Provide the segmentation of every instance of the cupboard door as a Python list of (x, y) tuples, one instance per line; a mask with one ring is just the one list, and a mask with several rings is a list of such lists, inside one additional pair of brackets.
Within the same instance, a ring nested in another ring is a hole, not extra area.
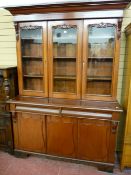
[(110, 99), (116, 95), (116, 85), (117, 73), (118, 59), (117, 55), (118, 49), (118, 39), (116, 34), (117, 30), (117, 21), (115, 18), (114, 20), (106, 19), (107, 20), (101, 19), (103, 20), (85, 20), (84, 23), (83, 54), (83, 60), (84, 64), (83, 69), (83, 98), (85, 98), (106, 99), (104, 100)]
[(17, 113), (17, 123), (18, 129), (17, 127), (18, 133), (18, 149), (29, 151), (36, 152), (45, 152), (46, 148), (46, 144), (45, 129), (45, 116), (43, 116), (39, 114), (27, 113), (23, 113)]
[(59, 156), (72, 157), (76, 157), (77, 143), (77, 120), (73, 118), (66, 117), (52, 116), (47, 116), (47, 153), (50, 154)]
[(24, 95), (41, 96), (47, 96), (48, 83), (47, 82), (47, 62), (46, 58), (47, 58), (46, 52), (47, 46), (47, 31), (46, 22), (40, 22), (42, 23), (37, 22), (33, 23), (34, 22), (30, 23), (21, 23), (19, 27), (20, 36), (18, 42), (18, 64), (19, 68), (18, 71), (19, 79), (19, 83), (20, 95)]
[(87, 160), (96, 161), (107, 162), (108, 160), (109, 141), (110, 137), (110, 121), (94, 119), (95, 118), (87, 119), (79, 119), (78, 124), (78, 158)]
[(81, 81), (81, 50), (82, 30), (82, 21), (75, 21), (70, 20), (72, 21), (57, 21), (49, 22), (48, 25), (48, 30), (49, 44), (48, 49), (50, 64), (50, 86), (49, 93), (50, 97), (67, 98), (80, 98), (80, 91), (81, 85), (80, 87)]
[(12, 133), (11, 122), (11, 117), (9, 113), (4, 113), (0, 112), (0, 149), (7, 151), (12, 151), (13, 149)]

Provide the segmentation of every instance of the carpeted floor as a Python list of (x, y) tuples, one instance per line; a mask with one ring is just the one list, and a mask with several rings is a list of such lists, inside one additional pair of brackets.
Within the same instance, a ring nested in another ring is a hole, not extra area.
[[(112, 173), (103, 172), (99, 171), (94, 167), (84, 165), (80, 164), (70, 163), (62, 161), (57, 161), (43, 158), (43, 157), (30, 156), (26, 158), (17, 158), (13, 156), (8, 154), (9, 153), (0, 152), (0, 175), (112, 175)], [(131, 175), (131, 171), (129, 170), (123, 171), (125, 172), (120, 172), (118, 167), (117, 166), (114, 170), (114, 171), (113, 175)]]

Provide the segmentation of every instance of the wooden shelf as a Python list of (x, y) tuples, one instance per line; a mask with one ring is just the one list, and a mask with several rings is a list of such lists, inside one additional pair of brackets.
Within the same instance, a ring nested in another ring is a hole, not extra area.
[(96, 80), (100, 81), (98, 80), (103, 81), (111, 81), (112, 79), (112, 77), (108, 76), (103, 77), (105, 76), (101, 77), (103, 76), (93, 76), (95, 77), (91, 76), (88, 76), (87, 80)]
[(93, 60), (98, 59), (103, 59), (108, 60), (106, 59), (111, 60), (114, 58), (112, 57), (88, 57), (88, 59), (95, 59)]
[[(57, 45), (62, 44), (68, 45), (69, 44), (75, 45), (77, 43), (69, 42), (70, 41), (66, 42), (62, 42), (56, 41), (58, 42), (54, 41), (53, 44), (54, 45), (55, 44), (59, 44)], [(55, 41), (56, 39), (62, 41), (66, 41), (64, 40), (68, 38), (57, 39), (59, 38), (54, 38)], [(77, 38), (73, 37), (75, 38), (70, 38), (70, 40), (75, 40)]]
[(74, 76), (54, 76), (54, 79), (58, 79), (69, 80), (75, 80), (77, 78)]
[(66, 57), (61, 57), (57, 56), (59, 57), (54, 57), (54, 59), (59, 59), (64, 60), (62, 59), (67, 60), (71, 60), (69, 59), (73, 60), (72, 59), (76, 60), (76, 57), (68, 57), (64, 56)]
[(42, 59), (42, 56), (24, 56), (26, 55), (22, 56), (22, 58), (28, 58), (26, 59), (31, 58), (38, 59)]
[(42, 38), (21, 38), (21, 40), (42, 40)]
[(24, 77), (31, 78), (43, 78), (43, 75), (39, 75), (31, 74), (27, 74), (23, 75)]
[[(107, 36), (109, 37), (103, 36), (105, 37), (101, 36), (90, 36), (89, 39), (97, 39), (95, 38), (100, 39), (114, 39), (115, 41), (115, 37), (113, 36)], [(94, 44), (93, 42), (92, 44)], [(99, 43), (98, 42), (98, 44), (99, 44)]]

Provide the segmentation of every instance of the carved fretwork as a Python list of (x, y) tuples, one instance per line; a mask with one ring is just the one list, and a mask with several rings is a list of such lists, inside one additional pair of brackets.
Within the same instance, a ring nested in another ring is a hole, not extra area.
[(101, 28), (114, 27), (118, 27), (116, 26), (118, 25), (109, 23), (105, 23), (101, 22), (103, 23), (91, 24), (89, 24), (89, 27), (94, 27)]
[(55, 28), (61, 29), (65, 29), (76, 28), (78, 26), (74, 25), (68, 25), (65, 24), (61, 25), (53, 26), (53, 28), (54, 28), (57, 29)]
[(40, 26), (36, 26), (28, 25), (30, 26), (24, 26), (19, 28), (22, 30), (31, 30), (42, 29), (42, 27)]
[(16, 36), (16, 40), (20, 39), (19, 38), (19, 27), (18, 23), (15, 23), (14, 26), (15, 26)]
[(118, 21), (118, 25), (117, 38), (119, 40), (121, 36), (121, 31), (122, 19), (119, 19)]

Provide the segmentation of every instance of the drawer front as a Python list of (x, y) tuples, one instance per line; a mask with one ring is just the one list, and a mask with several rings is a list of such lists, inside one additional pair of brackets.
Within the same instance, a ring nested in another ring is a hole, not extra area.
[(15, 112), (29, 112), (36, 113), (49, 114), (53, 114), (51, 115), (56, 114), (54, 115), (59, 114), (60, 114), (60, 109), (58, 108), (50, 108), (42, 107), (44, 108), (35, 107), (31, 106), (33, 107), (29, 106), (19, 106), (17, 105), (15, 110), (17, 111)]
[(102, 118), (109, 120), (111, 120), (112, 116), (113, 115), (109, 113), (97, 112), (88, 111), (87, 109), (87, 111), (83, 110), (74, 110), (62, 109), (61, 115), (62, 113), (63, 117), (65, 115), (66, 117), (66, 115), (78, 117), (79, 119), (79, 117), (82, 118), (80, 117), (85, 118), (87, 117), (92, 118), (99, 118), (97, 119)]

